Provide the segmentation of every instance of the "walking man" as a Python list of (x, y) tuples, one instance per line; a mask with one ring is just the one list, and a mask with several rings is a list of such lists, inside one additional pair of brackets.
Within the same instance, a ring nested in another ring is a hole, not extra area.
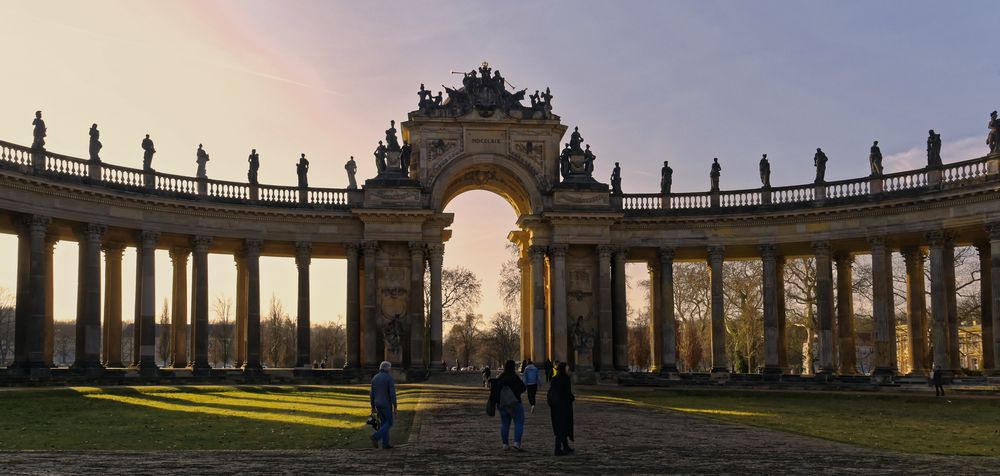
[(526, 386), (530, 407), (530, 411), (533, 415), (536, 403), (536, 397), (539, 381), (539, 371), (538, 369), (529, 358), (523, 370), (523, 380)]
[(381, 440), (383, 450), (393, 448), (389, 439), (391, 427), (398, 408), (397, 403), (395, 385), (393, 378), (389, 373), (392, 364), (386, 360), (380, 364), (379, 371), (373, 378), (371, 382), (370, 399), (372, 409), (377, 412), (381, 423), (379, 428), (370, 438), (374, 448), (378, 449)]

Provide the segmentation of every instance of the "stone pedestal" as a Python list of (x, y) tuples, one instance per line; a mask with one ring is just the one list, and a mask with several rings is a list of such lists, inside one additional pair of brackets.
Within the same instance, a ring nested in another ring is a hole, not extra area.
[(552, 188), (553, 206), (564, 209), (590, 209), (594, 208), (604, 210), (610, 208), (611, 198), (609, 188), (606, 184), (602, 184), (587, 176), (570, 177)]
[(574, 354), (576, 365), (572, 374), (574, 382), (578, 384), (587, 384), (589, 385), (597, 383), (597, 375), (594, 370), (592, 358), (593, 354), (590, 350), (576, 350)]

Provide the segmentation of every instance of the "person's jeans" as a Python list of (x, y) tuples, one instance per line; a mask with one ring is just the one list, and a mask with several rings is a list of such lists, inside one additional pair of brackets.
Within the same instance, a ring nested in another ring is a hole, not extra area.
[(380, 428), (372, 435), (375, 439), (382, 442), (382, 446), (385, 447), (390, 445), (389, 438), (390, 434), (390, 430), (393, 424), (393, 413), (391, 407), (384, 407), (378, 406), (376, 407), (381, 423)]
[(520, 445), (522, 438), (524, 427), (524, 421), (525, 417), (523, 404), (519, 402), (512, 408), (512, 413), (508, 413), (506, 409), (500, 407), (499, 412), (501, 419), (501, 427), (500, 431), (503, 445), (509, 445), (509, 431), (511, 420), (513, 419), (515, 427), (514, 444)]
[(532, 406), (536, 406), (536, 396), (538, 385), (536, 384), (526, 385), (529, 404)]

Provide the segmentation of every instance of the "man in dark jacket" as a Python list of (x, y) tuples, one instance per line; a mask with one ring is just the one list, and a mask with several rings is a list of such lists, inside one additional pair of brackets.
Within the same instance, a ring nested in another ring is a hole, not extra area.
[(373, 378), (371, 382), (370, 399), (372, 409), (377, 411), (381, 424), (379, 428), (370, 438), (374, 447), (378, 448), (380, 440), (384, 450), (393, 448), (389, 441), (390, 431), (396, 414), (398, 410), (394, 380), (389, 373), (392, 364), (386, 360), (380, 364), (379, 371)]
[(553, 377), (553, 364), (550, 359), (546, 358), (544, 365), (544, 371), (546, 382), (547, 384)]
[(550, 409), (551, 422), (555, 438), (555, 455), (559, 456), (573, 453), (574, 451), (568, 444), (568, 440), (574, 440), (573, 415), (573, 408), (572, 404), (575, 398), (571, 390), (571, 382), (566, 369), (566, 362), (557, 363), (555, 374), (551, 381), (550, 387), (547, 394), (547, 398)]

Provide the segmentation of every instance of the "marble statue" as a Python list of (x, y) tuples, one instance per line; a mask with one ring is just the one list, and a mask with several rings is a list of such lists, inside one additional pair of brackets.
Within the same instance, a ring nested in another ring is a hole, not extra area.
[(391, 124), (390, 128), (385, 131), (386, 145), (387, 150), (392, 151), (396, 151), (401, 150), (396, 135), (395, 120), (390, 120)]
[(350, 190), (354, 190), (358, 189), (356, 180), (357, 166), (353, 156), (350, 156), (349, 161), (345, 165), (345, 169), (348, 175), (349, 184), (347, 188)]
[(668, 166), (668, 161), (664, 161), (661, 170), (661, 177), (660, 190), (662, 195), (668, 195), (671, 193), (672, 183), (672, 168)]
[(385, 348), (389, 354), (398, 354), (401, 350), (403, 328), (399, 314), (396, 314), (386, 322), (383, 329)]
[(303, 152), (296, 166), (296, 170), (298, 178), (298, 184), (299, 188), (308, 188), (308, 177), (309, 163)]
[(710, 173), (711, 187), (711, 191), (718, 191), (721, 173), (721, 166), (718, 161), (718, 158), (714, 158)]
[(95, 122), (89, 130), (89, 135), (90, 139), (89, 144), (89, 156), (91, 161), (95, 163), (101, 163), (99, 153), (102, 148), (102, 144), (100, 141), (100, 133), (98, 129), (98, 125)]
[(579, 132), (578, 127), (575, 127), (570, 139), (569, 146), (570, 150), (574, 153), (582, 153), (582, 149), (581, 145), (583, 141), (582, 135)]
[(424, 84), (420, 83), (420, 88), (418, 92), (419, 99), (418, 106), (421, 109), (426, 109), (431, 103), (429, 98), (430, 98), (432, 94), (431, 91), (426, 90)]
[(148, 172), (152, 170), (151, 163), (152, 163), (153, 155), (156, 153), (153, 142), (150, 138), (149, 134), (146, 134), (144, 139), (142, 140), (141, 145), (144, 152), (143, 157), (143, 169)]
[(589, 144), (587, 144), (584, 151), (585, 163), (584, 173), (589, 177), (591, 177), (593, 172), (593, 164), (596, 159), (596, 155), (590, 150)]
[(825, 183), (825, 178), (826, 164), (828, 160), (827, 156), (823, 152), (821, 148), (817, 148), (814, 157), (814, 165), (816, 169), (816, 174), (815, 183)]
[(206, 164), (209, 160), (209, 156), (203, 148), (203, 144), (199, 144), (196, 154), (197, 171), (196, 176), (198, 178), (207, 178)]
[(400, 160), (400, 170), (405, 174), (409, 174), (410, 157), (411, 159), (412, 148), (408, 142), (404, 140), (403, 145), (401, 149)]
[(1000, 119), (998, 119), (998, 111), (993, 111), (990, 116), (990, 120), (988, 124), (989, 132), (987, 142), (991, 154), (1000, 153)]
[(385, 146), (382, 141), (379, 141), (378, 146), (374, 152), (378, 174), (382, 174), (387, 169), (386, 159), (387, 151)]
[(771, 188), (770, 179), (771, 170), (769, 162), (767, 159), (767, 154), (763, 154), (762, 158), (759, 163), (759, 167), (760, 179), (762, 183), (763, 188)]
[(929, 134), (927, 142), (927, 149), (928, 167), (933, 168), (942, 166), (941, 151), (941, 136), (933, 130), (929, 130)]
[(870, 160), (871, 175), (874, 177), (881, 177), (883, 173), (883, 167), (882, 163), (883, 157), (876, 139), (870, 149), (869, 162)]
[(577, 320), (573, 327), (573, 338), (574, 350), (583, 355), (589, 354), (593, 346), (594, 334), (585, 329), (584, 318), (581, 314)]
[(615, 161), (615, 166), (613, 169), (610, 180), (612, 189), (612, 194), (616, 195), (620, 195), (623, 193), (621, 187), (621, 172), (619, 163)]
[(33, 142), (31, 148), (34, 150), (43, 150), (45, 145), (45, 138), (47, 134), (47, 129), (43, 120), (41, 111), (36, 111), (35, 118), (32, 123), (33, 127)]
[(251, 153), (248, 158), (249, 167), (248, 174), (248, 180), (250, 184), (257, 185), (258, 183), (258, 172), (260, 164), (259, 161), (259, 156), (255, 149), (252, 149)]

